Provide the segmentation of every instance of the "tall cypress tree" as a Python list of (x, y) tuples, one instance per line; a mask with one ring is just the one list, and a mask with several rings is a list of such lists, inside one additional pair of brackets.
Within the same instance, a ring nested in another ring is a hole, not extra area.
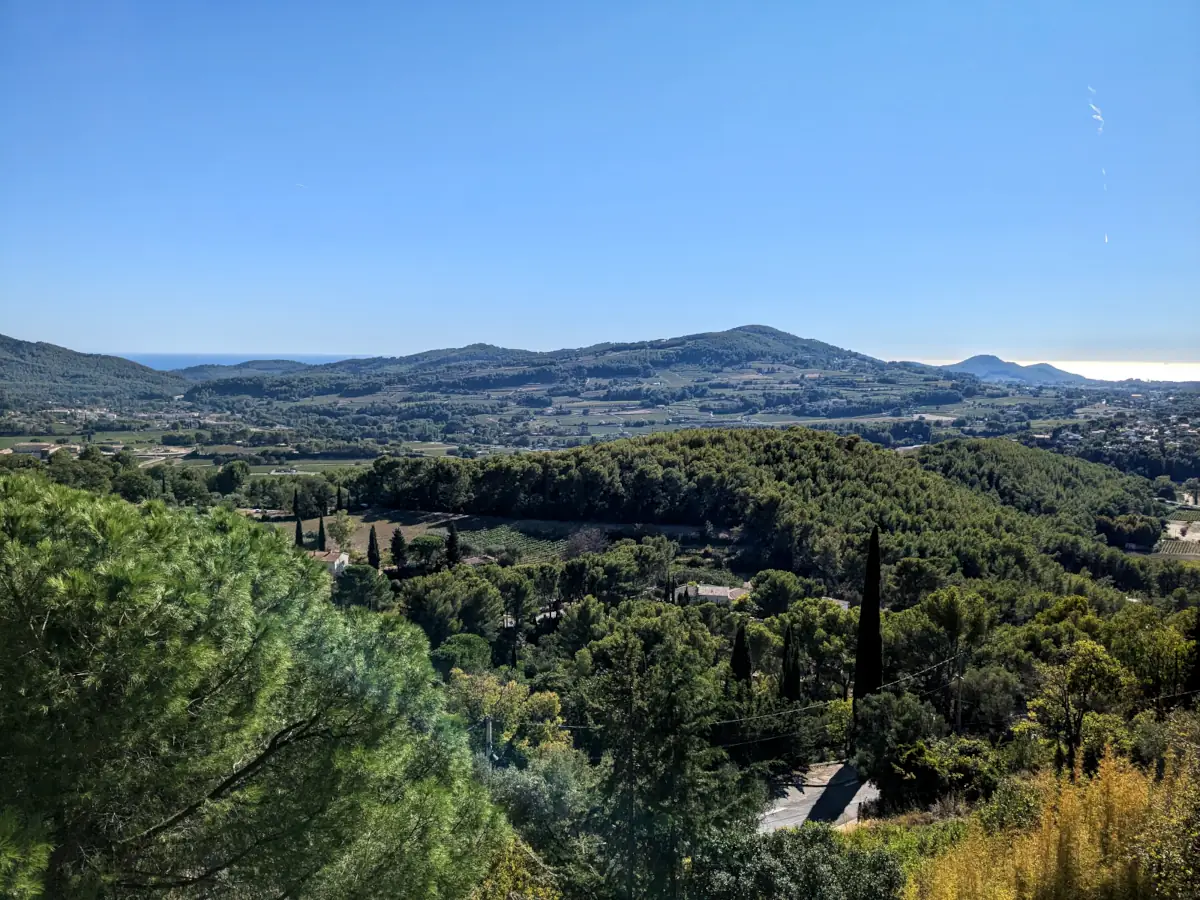
[(377, 570), (379, 569), (381, 562), (381, 558), (375, 526), (373, 524), (370, 529), (367, 553), (367, 560), (369, 565)]
[(461, 562), (461, 552), (457, 528), (453, 520), (449, 525), (448, 534), (445, 551), (447, 566), (452, 567)]
[(343, 489), (341, 485), (339, 485), (337, 490), (336, 503), (336, 510), (340, 511), (340, 510), (344, 509), (344, 504)]
[(881, 566), (878, 525), (872, 531), (868, 551), (864, 591), (859, 617), (854, 689), (855, 711), (858, 700), (878, 691), (882, 683), (883, 662), (882, 657), (881, 616)]
[(752, 679), (752, 661), (746, 636), (744, 623), (739, 622), (732, 651), (731, 666), (732, 674), (737, 681), (747, 683)]
[(297, 517), (296, 521), (294, 543), (298, 547), (304, 548), (304, 537), (303, 528), (301, 520)]
[(399, 568), (403, 568), (407, 563), (407, 543), (399, 526), (396, 526), (391, 536), (390, 547), (393, 565)]
[(326, 541), (326, 534), (323, 516), (319, 517), (318, 539), (317, 537), (318, 550), (323, 552), (327, 550)]
[(293, 492), (292, 512), (295, 518), (299, 521), (301, 517), (300, 516), (298, 502), (298, 490)]
[(781, 683), (781, 696), (788, 701), (795, 702), (802, 700), (802, 683), (803, 673), (800, 661), (800, 645), (794, 630), (794, 625), (789, 623), (785, 630), (784, 638), (782, 676)]
[(780, 679), (779, 690), (781, 698), (789, 700), (795, 700), (790, 694), (790, 673), (793, 638), (793, 626), (789, 621), (785, 627), (783, 636), (781, 678)]

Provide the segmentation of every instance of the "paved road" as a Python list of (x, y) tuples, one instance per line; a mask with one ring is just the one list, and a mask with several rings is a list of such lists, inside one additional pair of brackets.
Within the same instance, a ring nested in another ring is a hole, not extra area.
[(807, 821), (817, 821), (840, 825), (857, 820), (860, 804), (878, 798), (878, 791), (872, 784), (862, 782), (854, 768), (848, 764), (835, 762), (813, 765), (803, 779), (787, 788), (761, 820), (759, 830), (764, 833), (800, 825)]

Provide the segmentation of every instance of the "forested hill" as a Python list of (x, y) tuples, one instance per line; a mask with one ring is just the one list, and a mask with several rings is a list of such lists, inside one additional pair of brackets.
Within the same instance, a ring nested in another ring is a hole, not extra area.
[(724, 331), (629, 343), (604, 343), (583, 347), (541, 352), (503, 348), (481, 343), (460, 348), (427, 351), (409, 356), (343, 360), (318, 367), (326, 371), (379, 372), (419, 371), (442, 367), (490, 365), (602, 365), (669, 366), (677, 364), (730, 365), (753, 361), (791, 363), (815, 367), (836, 366), (851, 362), (874, 366), (885, 366), (880, 360), (814, 340), (801, 338), (767, 326), (745, 325)]
[(45, 342), (29, 342), (0, 335), (0, 390), (15, 401), (27, 403), (40, 402), (75, 404), (111, 403), (126, 400), (164, 398), (184, 392), (188, 384), (177, 375), (158, 371), (120, 357), (81, 353)]
[(724, 331), (632, 343), (605, 343), (586, 347), (540, 352), (476, 344), (460, 348), (432, 350), (408, 356), (349, 359), (313, 367), (289, 375), (229, 377), (195, 386), (187, 396), (197, 399), (214, 396), (246, 396), (291, 399), (327, 394), (364, 395), (399, 386), (414, 390), (479, 390), (585, 382), (589, 378), (645, 377), (677, 366), (715, 370), (752, 363), (779, 364), (830, 371), (879, 374), (888, 371), (893, 365), (862, 354), (759, 325), (748, 325)]
[(1030, 515), (1064, 517), (1090, 531), (1101, 516), (1112, 519), (1130, 515), (1155, 516), (1156, 508), (1151, 482), (1141, 477), (1125, 475), (1111, 467), (1027, 447), (1013, 441), (996, 439), (956, 439), (921, 448), (918, 455), (923, 467)]
[[(884, 559), (904, 576), (939, 584), (957, 578), (1014, 579), (1056, 590), (1065, 590), (1067, 575), (1084, 571), (1112, 579), (1119, 589), (1169, 592), (1190, 579), (1200, 587), (1200, 573), (1132, 557), (1110, 546), (1107, 536), (1085, 525), (1078, 509), (1064, 507), (1062, 515), (1035, 515), (1014, 487), (1040, 464), (1047, 470), (1040, 481), (1053, 482), (1065, 461), (1040, 450), (1023, 457), (1001, 447), (984, 468), (1005, 488), (1005, 500), (960, 478), (929, 471), (922, 464), (858, 439), (796, 428), (787, 430), (684, 431), (554, 453), (491, 457), (481, 460), (385, 458), (377, 461), (355, 486), (356, 500), (395, 508), (456, 511), (521, 517), (637, 523), (683, 523), (735, 530), (746, 566), (784, 568), (818, 580), (844, 595), (861, 585), (866, 536), (874, 523), (884, 530)], [(1113, 477), (1103, 510), (1120, 516), (1146, 509), (1140, 482)], [(1078, 488), (1101, 483), (1094, 468), (1084, 466), (1073, 475)], [(1033, 488), (1033, 495), (1050, 493), (1043, 485)]]
[(252, 360), (235, 364), (204, 364), (172, 370), (172, 373), (193, 382), (197, 382), (247, 376), (251, 377), (263, 375), (283, 375), (297, 373), (313, 367), (311, 364), (285, 359), (274, 359), (270, 360)]

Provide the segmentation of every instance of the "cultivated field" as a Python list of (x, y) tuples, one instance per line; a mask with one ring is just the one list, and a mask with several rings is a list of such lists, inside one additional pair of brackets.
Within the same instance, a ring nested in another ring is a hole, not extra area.
[(547, 562), (561, 559), (567, 546), (566, 539), (548, 539), (527, 534), (509, 525), (503, 525), (487, 529), (470, 531), (459, 529), (461, 540), (472, 548), (476, 554), (483, 554), (495, 548), (504, 548), (517, 551), (521, 562), (528, 563)]
[(1164, 540), (1159, 547), (1158, 555), (1175, 558), (1184, 557), (1194, 557), (1200, 559), (1200, 543), (1187, 540)]

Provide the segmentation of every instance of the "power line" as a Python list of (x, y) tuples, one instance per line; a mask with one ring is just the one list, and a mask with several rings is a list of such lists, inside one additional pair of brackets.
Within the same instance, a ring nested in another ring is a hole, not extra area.
[[(713, 726), (760, 720), (801, 713), (837, 702), (832, 700), (818, 702), (802, 708), (784, 710), (752, 716), (722, 720), (711, 723)], [(968, 651), (962, 651), (953, 656), (920, 670), (880, 686), (879, 691), (904, 683), (936, 669), (964, 655)]]

